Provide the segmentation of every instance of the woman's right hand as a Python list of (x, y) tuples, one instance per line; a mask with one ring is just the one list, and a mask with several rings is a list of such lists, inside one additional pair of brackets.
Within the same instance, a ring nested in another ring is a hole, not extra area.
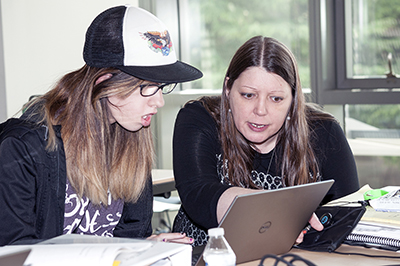
[[(320, 221), (315, 213), (313, 213), (309, 221), (310, 226), (316, 230), (318, 231), (322, 231), (324, 227)], [(298, 244), (302, 243), (304, 239), (304, 236), (307, 232), (306, 228), (305, 230), (302, 230), (302, 231), (296, 240), (296, 242), (294, 243)]]

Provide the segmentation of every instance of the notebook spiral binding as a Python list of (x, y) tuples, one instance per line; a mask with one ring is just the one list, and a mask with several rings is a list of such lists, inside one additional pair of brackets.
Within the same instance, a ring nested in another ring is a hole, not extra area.
[(358, 234), (351, 234), (347, 236), (346, 240), (351, 241), (353, 241), (368, 244), (373, 244), (382, 245), (386, 246), (393, 247), (400, 249), (400, 240), (386, 237), (373, 236), (369, 236)]

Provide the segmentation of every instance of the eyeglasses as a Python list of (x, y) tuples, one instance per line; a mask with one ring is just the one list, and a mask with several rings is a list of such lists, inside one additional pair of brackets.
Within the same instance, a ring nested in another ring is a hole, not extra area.
[(162, 90), (162, 94), (168, 94), (172, 92), (175, 88), (177, 85), (177, 83), (171, 83), (167, 84), (145, 84), (139, 85), (140, 89), (140, 94), (144, 97), (148, 97), (156, 94), (160, 89)]

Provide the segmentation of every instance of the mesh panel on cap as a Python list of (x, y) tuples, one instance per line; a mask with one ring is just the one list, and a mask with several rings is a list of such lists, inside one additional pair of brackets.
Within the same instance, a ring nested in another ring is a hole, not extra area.
[(84, 59), (87, 65), (100, 68), (105, 67), (111, 67), (119, 65), (123, 65), (124, 51), (122, 36), (122, 28), (123, 18), (126, 10), (126, 6), (118, 6), (105, 11), (96, 17), (88, 29), (86, 35), (86, 40), (84, 48)]

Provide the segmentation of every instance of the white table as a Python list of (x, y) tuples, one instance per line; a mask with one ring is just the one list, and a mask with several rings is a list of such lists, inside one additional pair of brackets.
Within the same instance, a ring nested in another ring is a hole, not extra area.
[(175, 182), (173, 172), (173, 170), (169, 169), (154, 169), (152, 170), (153, 190), (153, 195), (160, 195), (166, 197), (164, 198), (169, 198), (171, 194), (172, 191), (175, 190)]

